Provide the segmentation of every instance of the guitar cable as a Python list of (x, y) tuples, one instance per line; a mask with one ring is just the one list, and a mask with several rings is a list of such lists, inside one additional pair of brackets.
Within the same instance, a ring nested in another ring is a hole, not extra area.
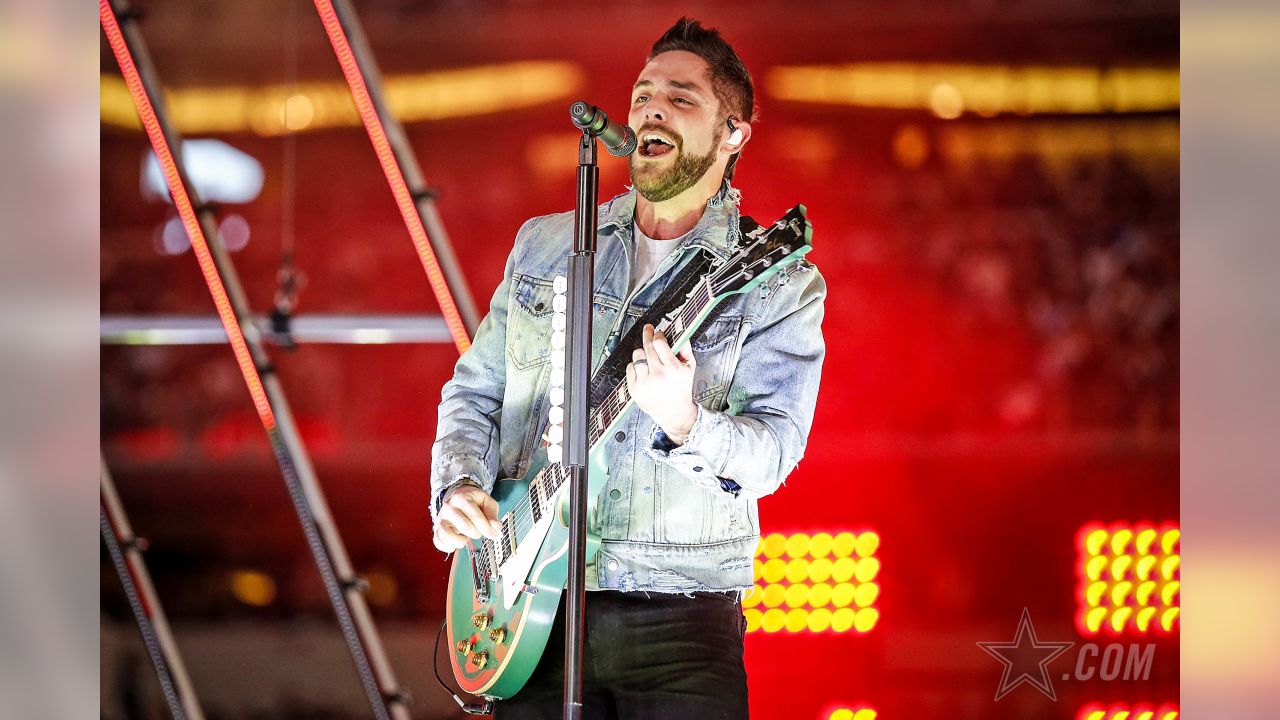
[(493, 702), (487, 699), (482, 703), (467, 703), (451, 688), (446, 684), (439, 671), (438, 652), (440, 640), (443, 635), (447, 622), (447, 618), (441, 624), (435, 640), (433, 656), (433, 671), (438, 683), (445, 692), (449, 694), (464, 712), (470, 715), (492, 715)]

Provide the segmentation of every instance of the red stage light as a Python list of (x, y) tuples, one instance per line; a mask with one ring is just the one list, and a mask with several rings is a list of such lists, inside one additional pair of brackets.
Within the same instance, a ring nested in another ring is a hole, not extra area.
[(812, 536), (805, 533), (784, 534), (774, 533), (763, 538), (758, 546), (754, 565), (756, 585), (743, 602), (748, 631), (786, 632), (868, 632), (878, 623), (879, 611), (874, 607), (880, 588), (876, 580), (880, 567), (879, 559), (874, 556), (879, 544), (878, 534), (869, 531), (858, 534), (843, 531), (834, 536), (823, 531)]
[(1170, 633), (1176, 630), (1179, 621), (1180, 563), (1179, 545), (1180, 531), (1175, 523), (1134, 525), (1090, 523), (1081, 528), (1077, 536), (1078, 611), (1076, 620), (1078, 629), (1083, 635), (1135, 633)]

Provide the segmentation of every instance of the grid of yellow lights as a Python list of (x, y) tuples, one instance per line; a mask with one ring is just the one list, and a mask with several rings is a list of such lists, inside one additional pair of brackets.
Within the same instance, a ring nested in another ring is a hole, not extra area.
[(1179, 716), (1179, 709), (1177, 705), (1168, 703), (1157, 706), (1146, 704), (1133, 705), (1092, 703), (1082, 708), (1076, 716), (1076, 720), (1176, 720)]
[(1173, 633), (1178, 627), (1180, 608), (1180, 531), (1176, 523), (1152, 524), (1112, 524), (1090, 523), (1081, 528), (1077, 538), (1078, 610), (1076, 620), (1078, 629), (1083, 635), (1137, 633)]
[(774, 533), (763, 538), (758, 546), (754, 563), (755, 585), (743, 602), (748, 632), (868, 632), (878, 623), (879, 611), (874, 605), (880, 590), (877, 581), (880, 563), (876, 555), (879, 544), (878, 534), (868, 531), (857, 533), (845, 531), (833, 535), (827, 532), (782, 534)]

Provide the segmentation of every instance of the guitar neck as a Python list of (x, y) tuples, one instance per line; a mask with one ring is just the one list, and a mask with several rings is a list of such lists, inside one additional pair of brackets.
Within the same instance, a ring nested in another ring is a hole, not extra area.
[[(683, 305), (663, 318), (654, 329), (667, 337), (673, 350), (680, 350), (701, 324), (710, 310), (720, 298), (713, 297), (709, 281), (705, 277), (692, 291)], [(622, 379), (604, 400), (591, 410), (588, 431), (588, 446), (592, 451), (614, 423), (630, 408), (632, 401), (626, 382)], [(550, 465), (533, 483), (535, 492), (551, 498), (569, 476), (563, 465), (556, 463)]]
[[(698, 327), (718, 298), (712, 297), (711, 286), (705, 277), (692, 291), (683, 305), (663, 318), (655, 328), (655, 332), (661, 332), (667, 339), (674, 352), (685, 346), (687, 340)], [(611, 393), (591, 411), (588, 433), (588, 446), (592, 449), (614, 423), (631, 405), (631, 398), (625, 380), (620, 380)]]

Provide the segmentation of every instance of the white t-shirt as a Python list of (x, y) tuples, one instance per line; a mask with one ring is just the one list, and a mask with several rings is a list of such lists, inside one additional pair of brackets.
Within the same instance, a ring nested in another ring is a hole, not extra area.
[(631, 291), (633, 292), (647, 281), (668, 256), (688, 237), (688, 233), (678, 238), (669, 240), (659, 240), (648, 237), (640, 229), (637, 223), (633, 223), (634, 235), (636, 242), (636, 258), (631, 270)]

